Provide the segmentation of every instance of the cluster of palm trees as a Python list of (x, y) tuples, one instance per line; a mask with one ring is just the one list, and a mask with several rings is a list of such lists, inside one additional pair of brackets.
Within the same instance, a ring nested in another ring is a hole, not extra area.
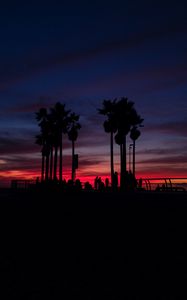
[[(59, 102), (57, 102), (53, 107), (48, 110), (45, 108), (40, 108), (38, 112), (36, 112), (36, 119), (40, 128), (40, 133), (36, 137), (36, 143), (41, 146), (42, 159), (41, 176), (41, 181), (59, 181), (61, 184), (63, 177), (63, 166), (62, 162), (63, 154), (63, 135), (67, 134), (69, 139), (72, 143), (72, 171), (71, 178), (74, 183), (75, 177), (75, 172), (78, 162), (78, 158), (75, 152), (75, 142), (78, 136), (78, 132), (81, 127), (79, 120), (80, 116), (71, 111), (66, 109), (66, 105)], [(135, 142), (141, 134), (139, 129), (142, 125), (143, 120), (136, 110), (133, 102), (128, 100), (125, 96), (119, 99), (109, 100), (103, 100), (102, 108), (98, 109), (99, 114), (101, 114), (107, 117), (103, 125), (106, 133), (110, 133), (110, 150), (111, 180), (111, 184), (114, 188), (114, 155), (113, 146), (114, 140), (120, 147), (120, 186), (125, 188), (125, 180), (127, 171), (126, 162), (126, 139), (128, 134), (130, 133), (130, 137), (133, 142), (133, 174), (135, 178)], [(59, 169), (58, 176), (57, 175), (57, 168)]]
[[(77, 162), (77, 155), (75, 155), (75, 142), (78, 136), (78, 132), (81, 127), (79, 120), (79, 116), (70, 110), (66, 110), (66, 105), (59, 102), (57, 102), (49, 111), (45, 108), (40, 108), (38, 112), (36, 112), (36, 119), (40, 128), (40, 134), (36, 136), (36, 143), (41, 146), (42, 159), (41, 176), (41, 181), (56, 181), (59, 179), (59, 182), (62, 183), (63, 175), (63, 166), (62, 161), (63, 155), (63, 135), (67, 134), (69, 139), (72, 143), (72, 180), (74, 181), (75, 177), (75, 173)], [(59, 167), (59, 178), (57, 176), (57, 167)]]
[(119, 99), (109, 100), (104, 100), (102, 104), (102, 108), (97, 111), (101, 114), (107, 117), (103, 124), (105, 132), (110, 133), (110, 151), (111, 157), (110, 161), (111, 165), (111, 185), (113, 186), (114, 173), (113, 144), (114, 138), (116, 143), (120, 146), (120, 174), (121, 172), (120, 181), (120, 186), (125, 188), (125, 180), (127, 171), (126, 162), (126, 139), (128, 134), (130, 133), (130, 136), (133, 141), (133, 174), (135, 178), (135, 142), (140, 135), (140, 130), (138, 129), (142, 124), (143, 120), (137, 112), (132, 101), (129, 101), (127, 97), (123, 97)]

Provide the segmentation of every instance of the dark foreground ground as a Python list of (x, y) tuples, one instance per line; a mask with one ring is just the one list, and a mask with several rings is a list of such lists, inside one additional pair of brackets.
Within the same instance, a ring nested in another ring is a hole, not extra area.
[(151, 193), (145, 192), (122, 194), (116, 194), (89, 192), (77, 194), (56, 194), (52, 192), (16, 192), (2, 191), (0, 195), (0, 288), (0, 299), (43, 299), (47, 297), (51, 299), (141, 299), (187, 299), (187, 193)]

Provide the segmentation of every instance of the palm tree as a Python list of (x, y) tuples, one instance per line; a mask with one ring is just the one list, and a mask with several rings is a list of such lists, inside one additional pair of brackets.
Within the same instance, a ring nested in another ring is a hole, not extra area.
[(134, 107), (134, 103), (133, 102), (128, 100), (128, 98), (124, 97), (122, 97), (116, 104), (116, 108), (115, 112), (117, 121), (117, 130), (118, 128), (117, 134), (115, 137), (116, 142), (120, 145), (121, 168), (121, 180), (120, 184), (123, 188), (125, 184), (125, 178), (127, 170), (126, 165), (126, 138), (132, 127), (141, 124), (143, 120), (140, 117), (137, 113)]
[(48, 181), (49, 177), (49, 165), (50, 149), (50, 145), (48, 141), (47, 141), (45, 145), (44, 144), (43, 152), (44, 150), (44, 155), (46, 158), (45, 174), (45, 181)]
[(43, 108), (40, 108), (38, 112), (34, 113), (36, 114), (36, 120), (38, 121), (38, 125), (41, 126), (42, 126), (42, 123), (48, 120), (48, 113), (46, 108), (42, 107)]
[(42, 158), (41, 173), (41, 180), (43, 183), (44, 179), (44, 173), (45, 163), (45, 159), (44, 144), (44, 138), (42, 134), (38, 134), (40, 135), (36, 135), (36, 144), (39, 144), (37, 145), (42, 146), (41, 152), (42, 154)]
[(44, 140), (43, 152), (45, 157), (46, 157), (45, 172), (45, 181), (48, 181), (49, 177), (50, 158), (52, 144), (51, 143), (51, 125), (48, 119), (47, 121), (46, 121), (42, 123), (41, 132), (43, 136)]
[[(47, 109), (45, 108), (40, 108), (38, 112), (36, 112), (36, 120), (38, 121), (38, 125), (39, 125), (41, 129), (40, 131), (40, 135), (37, 135), (36, 138), (36, 142), (37, 144), (42, 146), (42, 151), (41, 149), (42, 155), (41, 181), (43, 181), (45, 176), (46, 181), (48, 178), (48, 164), (49, 166), (48, 157), (49, 157), (48, 152), (48, 134), (49, 130), (48, 121), (48, 116)], [(44, 164), (46, 167), (45, 173), (44, 170)], [(46, 158), (46, 166), (45, 163), (45, 156)]]
[(61, 104), (60, 102), (57, 102), (53, 108), (51, 108), (51, 114), (54, 121), (55, 129), (56, 133), (55, 140), (55, 149), (54, 168), (54, 178), (56, 178), (56, 170), (57, 162), (58, 144), (60, 149), (59, 168), (59, 180), (61, 184), (62, 182), (62, 137), (63, 133), (67, 133), (68, 120), (68, 116), (70, 112), (70, 110), (66, 110), (65, 108), (65, 104)]
[(123, 135), (119, 132), (115, 135), (115, 139), (116, 145), (117, 143), (120, 147), (120, 175), (121, 173), (120, 180), (120, 185), (122, 188), (122, 176), (123, 166), (122, 168), (123, 164), (123, 142), (124, 140)]
[(50, 177), (49, 177), (52, 182), (53, 176), (53, 152), (54, 140), (53, 142), (52, 137), (51, 135), (50, 148)]
[(59, 140), (59, 135), (58, 131), (57, 131), (54, 138), (54, 163), (53, 176), (53, 180), (56, 181), (57, 181), (57, 168), (58, 156)]
[(131, 118), (134, 103), (130, 101), (129, 102), (127, 97), (123, 97), (117, 102), (116, 106), (116, 110), (117, 126), (118, 130), (116, 135), (115, 140), (120, 146), (120, 171), (121, 175), (120, 180), (120, 184), (121, 188), (123, 187), (125, 183), (126, 167), (126, 137), (130, 130), (132, 121), (132, 116)]
[(100, 109), (98, 109), (99, 114), (101, 114), (107, 117), (107, 121), (106, 119), (103, 124), (105, 132), (108, 133), (110, 133), (110, 159), (111, 177), (111, 186), (113, 187), (114, 166), (114, 162), (113, 155), (114, 157), (113, 150), (113, 135), (117, 130), (117, 123), (115, 111), (116, 105), (116, 99), (112, 100), (104, 100), (102, 104), (104, 106)]
[(77, 140), (78, 134), (78, 130), (80, 130), (81, 126), (79, 122), (78, 123), (79, 119), (80, 116), (75, 114), (76, 113), (71, 113), (69, 117), (68, 132), (68, 137), (71, 142), (72, 140), (72, 180), (74, 183), (75, 177), (75, 168), (76, 170), (75, 161), (75, 141)]
[(50, 152), (50, 177), (49, 177), (52, 182), (53, 176), (53, 171), (54, 157), (53, 152), (55, 145), (55, 137), (56, 133), (55, 129), (55, 125), (53, 121), (53, 119), (50, 113), (49, 118), (50, 133), (49, 136)]
[(52, 180), (52, 179), (56, 181), (57, 179), (57, 167), (58, 153), (58, 149), (60, 142), (60, 131), (57, 123), (55, 117), (56, 117), (52, 111), (51, 112), (48, 116), (48, 121), (50, 129), (48, 140), (49, 140), (50, 148), (50, 180)]

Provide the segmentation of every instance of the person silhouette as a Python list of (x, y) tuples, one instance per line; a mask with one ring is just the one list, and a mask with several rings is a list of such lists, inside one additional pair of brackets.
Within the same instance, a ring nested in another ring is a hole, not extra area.
[(105, 187), (108, 188), (109, 186), (109, 179), (107, 177), (105, 180)]
[(140, 178), (138, 183), (138, 187), (141, 188), (142, 188), (142, 178)]
[(118, 187), (118, 174), (116, 171), (113, 175), (113, 183), (114, 189), (117, 189)]
[(96, 191), (98, 188), (98, 176), (96, 176), (94, 182), (94, 187)]

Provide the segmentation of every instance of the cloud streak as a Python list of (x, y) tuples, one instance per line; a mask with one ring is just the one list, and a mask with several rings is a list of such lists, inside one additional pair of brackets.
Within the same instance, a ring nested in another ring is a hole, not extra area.
[(153, 165), (156, 164), (161, 165), (166, 164), (166, 165), (168, 164), (172, 166), (180, 164), (184, 166), (186, 163), (187, 165), (187, 156), (185, 155), (180, 155), (176, 156), (174, 155), (172, 156), (156, 157), (148, 158), (150, 159), (139, 160), (139, 163), (142, 164), (149, 164)]
[(130, 49), (135, 49), (141, 45), (144, 45), (145, 43), (149, 43), (154, 40), (160, 39), (164, 37), (172, 37), (180, 33), (185, 34), (187, 33), (186, 26), (185, 27), (182, 21), (175, 24), (168, 24), (166, 28), (153, 29), (136, 33), (125, 37), (125, 39), (115, 39), (102, 42), (96, 45), (92, 44), (85, 49), (77, 50), (70, 53), (64, 51), (62, 45), (58, 43), (58, 48), (54, 46), (52, 47), (50, 46), (44, 50), (44, 49), (36, 48), (29, 53), (27, 52), (25, 56), (21, 55), (13, 60), (11, 62), (11, 72), (7, 65), (7, 61), (2, 62), (2, 66), (0, 74), (1, 83), (0, 85), (0, 89), (8, 88), (8, 87), (17, 83), (26, 78), (30, 78), (36, 75), (59, 67), (68, 66), (70, 67), (97, 58), (104, 55), (113, 55), (120, 51), (126, 51)]
[(144, 128), (145, 132), (154, 132), (163, 134), (167, 134), (171, 135), (173, 134), (178, 136), (179, 137), (187, 137), (186, 133), (187, 131), (187, 122), (186, 120), (182, 121), (183, 120), (179, 121), (173, 121), (157, 124), (148, 124), (150, 125)]

